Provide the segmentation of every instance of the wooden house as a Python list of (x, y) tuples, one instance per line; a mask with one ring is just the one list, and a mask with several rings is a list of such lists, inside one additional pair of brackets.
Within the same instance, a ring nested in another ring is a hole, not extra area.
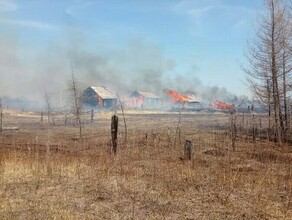
[(102, 86), (91, 86), (84, 90), (83, 96), (83, 100), (85, 104), (91, 107), (95, 107), (109, 109), (115, 108), (117, 104), (117, 97), (110, 91), (106, 88)]

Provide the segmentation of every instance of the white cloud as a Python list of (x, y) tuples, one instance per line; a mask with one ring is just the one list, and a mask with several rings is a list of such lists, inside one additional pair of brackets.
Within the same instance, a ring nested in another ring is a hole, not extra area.
[(204, 37), (204, 24), (209, 14), (213, 12), (213, 10), (217, 9), (221, 4), (220, 0), (207, 0), (203, 1), (185, 0), (181, 0), (181, 1), (173, 6), (172, 9), (175, 13), (186, 16), (191, 20), (192, 24), (190, 31), (192, 34), (198, 37)]
[(69, 6), (65, 9), (65, 12), (69, 15), (76, 18), (78, 17), (78, 13), (83, 10), (86, 9), (92, 5), (92, 2), (91, 1), (83, 0), (75, 0), (74, 3)]
[(0, 11), (14, 11), (18, 9), (18, 5), (12, 0), (0, 0)]
[(43, 22), (31, 20), (19, 20), (7, 18), (0, 18), (0, 24), (9, 25), (14, 25), (22, 27), (33, 28), (41, 30), (47, 30), (52, 31), (57, 29), (57, 26), (53, 25)]
[(243, 16), (250, 16), (248, 15), (257, 13), (257, 9), (238, 5), (232, 5), (224, 3), (224, 1), (220, 0), (210, 0), (200, 1), (186, 0), (182, 0), (177, 4), (176, 4), (174, 8), (177, 12), (184, 13), (190, 16), (195, 18), (204, 16), (211, 12), (212, 10), (216, 10), (225, 11), (226, 13), (233, 14), (239, 14)]
[(254, 19), (255, 19), (257, 14), (261, 12), (260, 11), (259, 9), (242, 6), (235, 6), (225, 5), (221, 5), (220, 10), (224, 11), (225, 12), (225, 16), (234, 16), (235, 20), (234, 18), (232, 28), (234, 30), (243, 30), (247, 28), (252, 24)]
[(255, 18), (257, 13), (259, 12), (258, 8), (254, 7), (250, 7), (244, 6), (240, 4), (228, 4), (221, 0), (208, 0), (202, 1), (186, 0), (182, 0), (173, 7), (174, 11), (181, 14), (185, 15), (189, 17), (193, 24), (192, 29), (196, 30), (196, 35), (200, 36), (204, 36), (204, 29), (206, 29), (206, 21), (213, 19), (213, 20), (217, 18), (226, 20), (225, 25), (229, 21), (230, 27), (234, 30), (239, 30), (242, 28), (246, 28), (251, 21), (251, 20)]
[(187, 0), (183, 0), (174, 6), (175, 11), (182, 13), (184, 13), (191, 16), (201, 16), (209, 12), (217, 6), (221, 4), (218, 0), (214, 0), (198, 1)]
[(246, 27), (248, 23), (246, 19), (243, 19), (239, 21), (233, 26), (233, 29), (238, 30), (242, 30), (240, 29), (246, 28)]

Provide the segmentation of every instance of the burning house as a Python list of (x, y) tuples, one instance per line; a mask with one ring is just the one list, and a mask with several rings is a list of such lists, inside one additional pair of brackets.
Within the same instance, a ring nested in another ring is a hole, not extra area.
[(126, 107), (130, 108), (139, 109), (158, 109), (162, 107), (162, 99), (157, 95), (151, 92), (141, 91), (134, 91), (125, 101), (125, 103)]
[(85, 89), (83, 95), (83, 99), (85, 104), (91, 107), (95, 107), (102, 108), (111, 109), (115, 107), (117, 103), (117, 97), (110, 91), (106, 88), (102, 86), (98, 86), (96, 87), (92, 86)]
[(183, 107), (185, 109), (190, 109), (197, 110), (202, 109), (202, 107), (199, 100), (195, 95), (191, 94), (189, 94), (185, 95), (173, 90), (165, 90), (166, 95), (168, 95), (170, 99), (172, 104), (172, 108), (179, 108)]
[(234, 106), (228, 103), (222, 102), (223, 101), (214, 100), (212, 103), (212, 105), (215, 109), (223, 111), (229, 111), (234, 109)]
[(191, 94), (187, 94), (186, 96), (188, 97), (188, 100), (186, 104), (186, 108), (193, 110), (201, 110), (203, 109), (202, 105), (200, 101), (195, 95)]
[(184, 104), (188, 102), (189, 98), (188, 96), (181, 94), (179, 92), (172, 90), (165, 90), (165, 92), (170, 98), (172, 103), (175, 104)]

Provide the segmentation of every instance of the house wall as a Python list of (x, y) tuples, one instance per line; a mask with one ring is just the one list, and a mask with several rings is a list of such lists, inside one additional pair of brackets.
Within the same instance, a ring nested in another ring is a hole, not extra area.
[(156, 98), (145, 98), (143, 104), (143, 108), (146, 109), (158, 109), (162, 107), (162, 104), (160, 99)]
[(117, 104), (117, 99), (103, 99), (103, 107), (109, 109), (115, 107)]
[(89, 88), (84, 91), (83, 98), (85, 104), (91, 107), (98, 108), (103, 108), (110, 109), (116, 106), (117, 102), (117, 99), (102, 99), (95, 91), (90, 88)]
[(198, 110), (203, 109), (203, 107), (201, 103), (195, 102), (190, 102), (188, 103), (187, 103), (186, 107), (191, 109)]
[(85, 90), (83, 96), (83, 100), (86, 105), (95, 106), (99, 105), (98, 104), (98, 98), (95, 92), (90, 88), (89, 88)]

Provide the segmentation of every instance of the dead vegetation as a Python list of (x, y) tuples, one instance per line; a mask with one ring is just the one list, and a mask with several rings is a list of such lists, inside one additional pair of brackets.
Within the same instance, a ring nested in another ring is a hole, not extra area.
[[(56, 126), (40, 123), (40, 117), (33, 117), (32, 113), (21, 116), (11, 112), (4, 112), (4, 125), (16, 123), (21, 129), (17, 131), (4, 131), (0, 138), (0, 219), (292, 219), (292, 146), (279, 147), (264, 139), (257, 139), (255, 144), (250, 136), (238, 135), (236, 151), (232, 150), (231, 133), (227, 130), (217, 130), (215, 126), (224, 127), (229, 124), (229, 117), (224, 114), (180, 114), (181, 139), (175, 146), (178, 115), (166, 114), (162, 116), (137, 114), (125, 115), (128, 127), (127, 147), (124, 146), (124, 130), (120, 129), (118, 135), (118, 147), (116, 157), (111, 152), (111, 113), (96, 113), (93, 124), (88, 118), (89, 123), (83, 126), (83, 142), (78, 141), (78, 127), (66, 126), (62, 125), (61, 116), (55, 116)], [(184, 145), (186, 139), (192, 141), (192, 157), (190, 161), (180, 159), (184, 154)]]

